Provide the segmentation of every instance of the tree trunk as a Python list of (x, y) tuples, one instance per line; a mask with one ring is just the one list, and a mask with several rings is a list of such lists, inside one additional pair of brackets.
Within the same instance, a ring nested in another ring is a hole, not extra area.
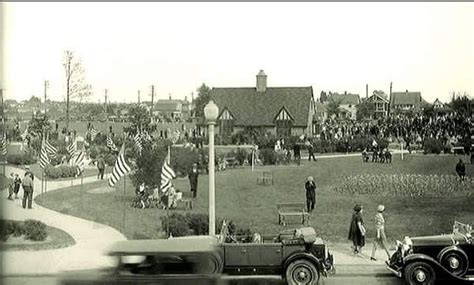
[(70, 90), (69, 86), (70, 84), (70, 80), (68, 77), (67, 81), (67, 85), (66, 103), (66, 131), (70, 130), (69, 129), (69, 102)]

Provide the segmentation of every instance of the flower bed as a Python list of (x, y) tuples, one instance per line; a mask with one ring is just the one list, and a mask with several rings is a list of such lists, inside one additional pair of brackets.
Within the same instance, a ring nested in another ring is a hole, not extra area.
[(459, 181), (459, 177), (452, 175), (430, 175), (408, 174), (360, 174), (362, 175), (345, 176), (342, 180), (339, 186), (335, 186), (335, 191), (345, 194), (354, 195), (370, 195), (387, 196), (410, 197), (425, 197), (471, 196), (474, 188), (474, 180), (468, 178), (463, 182)]

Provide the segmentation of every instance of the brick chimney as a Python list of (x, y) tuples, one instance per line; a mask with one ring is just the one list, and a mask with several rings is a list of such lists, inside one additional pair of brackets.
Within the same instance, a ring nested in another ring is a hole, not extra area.
[(256, 76), (257, 83), (256, 81), (256, 88), (257, 92), (265, 92), (267, 87), (267, 76), (262, 69)]

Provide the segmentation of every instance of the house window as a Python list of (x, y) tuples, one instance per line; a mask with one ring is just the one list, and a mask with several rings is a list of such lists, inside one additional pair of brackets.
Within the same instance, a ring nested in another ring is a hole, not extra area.
[(234, 119), (230, 113), (226, 108), (222, 113), (219, 120), (220, 124), (220, 134), (223, 136), (231, 136), (233, 132), (234, 123)]
[(291, 136), (291, 127), (292, 123), (291, 118), (287, 112), (283, 108), (280, 113), (278, 115), (275, 122), (276, 126), (276, 131), (277, 137), (286, 137)]

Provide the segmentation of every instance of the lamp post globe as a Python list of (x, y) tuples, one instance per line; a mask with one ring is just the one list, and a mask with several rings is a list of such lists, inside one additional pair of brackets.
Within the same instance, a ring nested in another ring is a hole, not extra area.
[(218, 115), (219, 110), (217, 105), (211, 99), (204, 109), (204, 115), (206, 119), (208, 126), (208, 130), (209, 146), (208, 144), (209, 152), (209, 201), (209, 236), (215, 236), (215, 177), (214, 140), (214, 126), (216, 122)]

